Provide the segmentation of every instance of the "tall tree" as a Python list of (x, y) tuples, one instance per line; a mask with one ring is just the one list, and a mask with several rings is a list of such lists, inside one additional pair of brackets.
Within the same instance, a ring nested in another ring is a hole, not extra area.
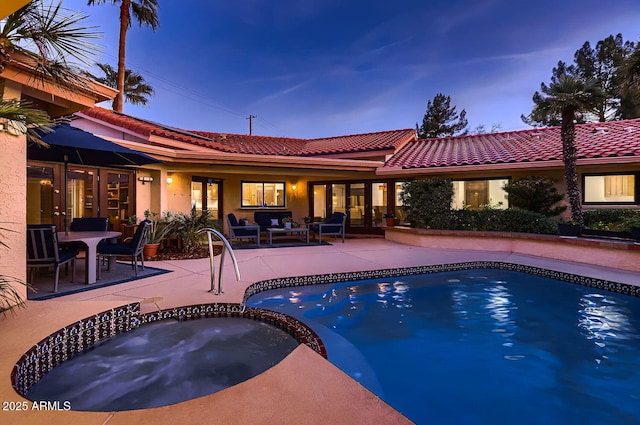
[(631, 53), (621, 65), (617, 77), (620, 85), (621, 101), (621, 119), (627, 119), (640, 117), (640, 44), (636, 44), (634, 51)]
[[(145, 79), (141, 75), (134, 71), (126, 68), (125, 73), (125, 83), (124, 88), (125, 100), (130, 103), (136, 105), (140, 105), (147, 106), (149, 99), (149, 97), (153, 95), (154, 91), (152, 87), (146, 83)], [(112, 68), (109, 64), (101, 63), (96, 64), (105, 75), (102, 77), (92, 76), (95, 80), (112, 88), (117, 88), (117, 71)]]
[[(568, 65), (561, 60), (553, 70), (553, 78), (558, 79), (561, 75), (573, 74), (584, 80), (591, 80), (602, 88), (602, 96), (599, 103), (595, 105), (592, 110), (579, 112), (575, 115), (578, 122), (600, 121), (601, 122), (615, 120), (623, 118), (632, 118), (640, 116), (640, 108), (634, 107), (633, 95), (631, 91), (623, 92), (622, 87), (622, 81), (620, 74), (622, 68), (635, 48), (635, 43), (623, 41), (622, 34), (611, 35), (597, 43), (594, 49), (587, 40), (582, 47), (575, 52), (573, 64)], [(527, 116), (520, 116), (524, 122), (535, 127), (541, 126), (560, 125), (561, 115), (550, 116), (541, 114), (542, 108)], [(543, 99), (534, 97), (534, 104), (538, 104)]]
[(120, 3), (120, 22), (119, 39), (118, 58), (117, 87), (118, 93), (113, 102), (113, 111), (122, 112), (125, 95), (126, 67), (125, 63), (126, 39), (127, 32), (131, 25), (132, 14), (140, 26), (150, 26), (154, 31), (159, 27), (159, 22), (157, 9), (159, 6), (157, 0), (142, 0), (138, 1), (128, 0), (88, 0), (88, 5), (102, 5), (108, 1), (112, 4)]
[(455, 106), (451, 107), (451, 101), (450, 97), (440, 93), (438, 93), (433, 99), (428, 101), (426, 112), (421, 127), (416, 122), (416, 128), (419, 139), (443, 137), (457, 135), (463, 135), (468, 133), (467, 127), (468, 121), (466, 118), (466, 110), (463, 109), (458, 115)]
[[(40, 81), (50, 81), (63, 87), (77, 87), (81, 82), (78, 78), (78, 68), (71, 60), (77, 60), (85, 64), (91, 63), (98, 47), (91, 41), (99, 36), (94, 27), (83, 25), (87, 16), (76, 12), (67, 13), (62, 7), (62, 0), (56, 3), (35, 0), (0, 21), (0, 73), (4, 71), (17, 51), (27, 56), (34, 62), (33, 78)], [(30, 140), (42, 143), (33, 128), (45, 131), (50, 130), (51, 121), (46, 113), (32, 108), (30, 104), (16, 100), (4, 100), (4, 81), (0, 81), (0, 118), (8, 119), (13, 130), (25, 133)]]
[(597, 43), (595, 48), (591, 48), (589, 42), (585, 42), (581, 49), (575, 52), (574, 59), (576, 73), (584, 80), (592, 80), (598, 83), (602, 90), (603, 97), (592, 113), (596, 115), (598, 122), (604, 122), (619, 119), (621, 115), (620, 99), (621, 95), (619, 78), (617, 77), (619, 68), (633, 49), (634, 44), (630, 42), (624, 42), (621, 33), (615, 36), (611, 35)]
[(562, 152), (567, 190), (572, 220), (582, 225), (583, 221), (581, 199), (581, 194), (576, 166), (577, 152), (575, 141), (575, 120), (578, 115), (592, 110), (601, 103), (604, 96), (599, 85), (591, 80), (585, 80), (574, 73), (566, 73), (559, 75), (554, 75), (550, 84), (541, 83), (541, 93), (536, 92), (534, 96), (535, 105), (532, 115), (537, 116), (559, 116), (561, 121), (561, 130)]

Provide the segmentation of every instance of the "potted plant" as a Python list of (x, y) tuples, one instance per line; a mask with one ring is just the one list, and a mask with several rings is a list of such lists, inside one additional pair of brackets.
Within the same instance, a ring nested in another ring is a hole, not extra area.
[(574, 237), (581, 236), (582, 230), (582, 226), (576, 221), (572, 221), (566, 222), (558, 222), (558, 231), (559, 235), (564, 236), (570, 236)]
[(386, 221), (386, 225), (387, 227), (391, 227), (395, 226), (395, 216), (393, 210), (389, 210), (385, 215), (384, 213), (384, 217)]
[(150, 229), (143, 251), (145, 257), (152, 257), (156, 255), (160, 246), (160, 243), (170, 235), (173, 230), (173, 226), (171, 222), (162, 218), (159, 214), (151, 212), (147, 209), (144, 214), (146, 219), (151, 222)]
[(293, 219), (290, 217), (285, 217), (282, 219), (282, 223), (283, 223), (285, 229), (291, 229), (293, 224)]

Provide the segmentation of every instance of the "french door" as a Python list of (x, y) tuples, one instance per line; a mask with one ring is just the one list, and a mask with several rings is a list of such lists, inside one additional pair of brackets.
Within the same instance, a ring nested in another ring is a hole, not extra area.
[(347, 233), (362, 234), (383, 234), (382, 226), (385, 225), (384, 216), (389, 210), (387, 205), (393, 205), (395, 193), (389, 193), (387, 187), (393, 187), (392, 183), (384, 181), (356, 181), (354, 182), (326, 183), (310, 183), (310, 208), (314, 221), (321, 221), (335, 212), (343, 212), (347, 214), (346, 227)]
[(134, 212), (134, 174), (130, 171), (121, 171), (81, 166), (29, 161), (27, 168), (27, 224), (54, 224), (60, 229), (64, 229), (65, 219), (70, 223), (74, 218), (85, 217), (109, 217), (111, 228), (118, 230), (122, 221), (127, 219)]

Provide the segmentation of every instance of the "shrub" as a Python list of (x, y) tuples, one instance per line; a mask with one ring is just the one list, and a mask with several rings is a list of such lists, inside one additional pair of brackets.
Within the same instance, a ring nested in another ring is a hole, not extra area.
[(449, 218), (449, 214), (454, 193), (452, 181), (448, 180), (435, 178), (430, 178), (406, 182), (403, 186), (403, 190), (400, 195), (403, 203), (403, 208), (407, 213), (407, 220), (414, 226), (432, 228), (443, 228)]
[(169, 214), (168, 218), (174, 229), (173, 234), (178, 236), (182, 246), (183, 251), (190, 252), (194, 250), (206, 237), (206, 235), (197, 233), (200, 229), (211, 227), (221, 230), (221, 224), (219, 220), (212, 219), (209, 210), (199, 211), (193, 206), (189, 214), (183, 213), (173, 213)]
[(584, 224), (587, 228), (625, 231), (629, 231), (634, 222), (640, 221), (640, 210), (625, 208), (620, 209), (602, 209), (585, 211), (583, 212)]
[(490, 231), (517, 232), (543, 234), (553, 234), (557, 232), (557, 228), (556, 224), (543, 214), (524, 210), (514, 209), (493, 209), (488, 208), (479, 210), (472, 210), (464, 209), (451, 211), (447, 225), (442, 229), (459, 230)]
[(557, 206), (556, 204), (564, 199), (564, 195), (557, 192), (557, 190), (554, 186), (554, 180), (550, 178), (538, 176), (530, 176), (507, 184), (502, 188), (507, 192), (510, 207), (540, 213), (548, 217), (557, 216), (566, 210), (567, 206)]

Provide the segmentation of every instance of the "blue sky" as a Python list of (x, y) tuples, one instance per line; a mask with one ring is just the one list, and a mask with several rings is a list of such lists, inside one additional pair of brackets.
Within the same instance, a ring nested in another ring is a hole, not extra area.
[[(440, 93), (450, 96), (458, 111), (466, 109), (470, 127), (500, 125), (503, 131), (528, 128), (519, 117), (531, 111), (533, 93), (550, 78), (552, 68), (560, 59), (571, 63), (575, 51), (587, 40), (593, 45), (609, 35), (621, 33), (625, 40), (640, 41), (640, 2), (636, 0), (536, 0), (406, 0), (384, 1), (340, 0), (239, 0), (225, 1), (197, 0), (159, 0), (160, 28), (156, 31), (133, 24), (127, 39), (127, 66), (142, 74), (157, 92), (146, 108), (125, 104), (124, 113), (181, 128), (244, 134), (249, 132), (249, 114), (257, 116), (253, 123), (253, 133), (259, 135), (312, 138), (410, 128), (423, 118), (428, 100)], [(117, 65), (118, 7), (110, 4), (88, 7), (85, 0), (64, 0), (64, 7), (89, 13), (89, 22), (101, 28), (103, 50), (97, 60)]]

